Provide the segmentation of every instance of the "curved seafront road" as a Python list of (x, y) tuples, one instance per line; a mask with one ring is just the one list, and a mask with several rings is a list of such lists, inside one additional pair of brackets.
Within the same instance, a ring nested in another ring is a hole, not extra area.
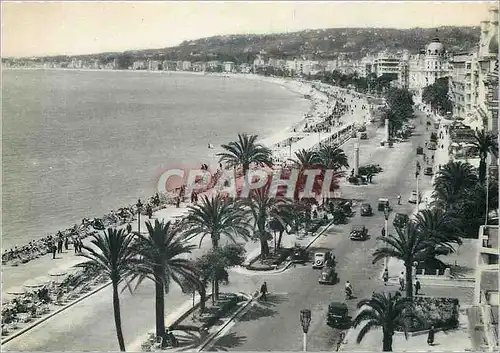
[[(370, 217), (360, 217), (359, 212), (360, 201), (354, 209), (356, 214), (347, 225), (332, 227), (312, 246), (332, 249), (336, 257), (340, 282), (335, 285), (318, 285), (319, 270), (313, 270), (310, 264), (303, 266), (299, 265), (277, 277), (267, 279), (270, 294), (268, 302), (256, 304), (234, 324), (233, 328), (204, 350), (227, 350), (225, 349), (247, 351), (287, 350), (294, 351), (302, 350), (302, 331), (299, 321), (299, 310), (303, 308), (312, 309), (312, 319), (308, 335), (308, 351), (330, 351), (336, 344), (338, 332), (326, 326), (326, 311), (330, 301), (344, 301), (344, 283), (348, 280), (353, 284), (354, 294), (357, 298), (348, 301), (350, 315), (354, 315), (356, 302), (362, 298), (369, 297), (373, 291), (396, 290), (395, 286), (385, 287), (379, 278), (384, 262), (372, 265), (372, 254), (376, 246), (375, 238), (379, 236), (384, 222), (383, 213), (376, 210), (378, 197), (388, 197), (394, 210), (389, 221), (389, 232), (393, 233), (392, 220), (396, 212), (411, 213), (415, 207), (407, 202), (410, 191), (416, 187), (414, 175), (417, 145), (423, 145), (426, 137), (424, 125), (420, 125), (416, 120), (417, 129), (411, 140), (397, 145), (393, 148), (385, 148), (377, 146), (383, 137), (383, 129), (368, 128), (369, 140), (360, 141), (360, 164), (374, 163), (379, 164), (384, 168), (384, 172), (374, 177), (374, 184), (365, 186), (352, 186), (341, 183), (341, 190), (345, 197), (360, 199), (371, 204), (375, 214)], [(363, 242), (352, 241), (347, 237), (352, 224), (364, 224), (368, 228), (371, 238)], [(354, 142), (350, 141), (344, 147), (352, 167)], [(421, 183), (421, 190), (430, 187), (430, 177), (422, 176)], [(397, 196), (399, 192), (402, 196), (402, 205), (397, 205)]]

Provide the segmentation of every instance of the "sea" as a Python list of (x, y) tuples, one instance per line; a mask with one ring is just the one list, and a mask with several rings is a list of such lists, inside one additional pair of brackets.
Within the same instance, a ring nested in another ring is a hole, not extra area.
[[(188, 165), (199, 166), (203, 163), (213, 163), (219, 145), (237, 139), (237, 133), (259, 134), (262, 138), (274, 134), (299, 121), (308, 110), (311, 103), (298, 93), (292, 92), (277, 84), (242, 78), (160, 72), (33, 70), (13, 69), (2, 72), (2, 241), (3, 250), (52, 234), (78, 223), (84, 218), (100, 217), (110, 210), (134, 203), (138, 199), (152, 196), (156, 191), (157, 178), (161, 171), (173, 165)], [(209, 143), (217, 148), (209, 150)]]

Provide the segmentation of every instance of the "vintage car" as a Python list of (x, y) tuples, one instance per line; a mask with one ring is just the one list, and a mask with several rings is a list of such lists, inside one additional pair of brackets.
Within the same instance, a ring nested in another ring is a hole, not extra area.
[(436, 142), (429, 142), (427, 145), (427, 149), (430, 150), (436, 150), (437, 148)]
[(327, 263), (331, 262), (331, 260), (333, 256), (330, 251), (319, 251), (315, 252), (313, 262), (313, 266), (311, 266), (315, 269), (323, 268)]
[(365, 140), (368, 139), (368, 136), (366, 132), (362, 132), (361, 134), (360, 132), (360, 138), (361, 140)]
[(358, 130), (360, 132), (365, 132), (366, 130), (366, 126), (363, 125), (359, 127)]
[(432, 176), (433, 174), (433, 168), (431, 167), (426, 167), (424, 170), (424, 175), (428, 176)]
[(294, 263), (303, 263), (307, 262), (309, 255), (306, 249), (302, 247), (298, 246), (297, 246), (293, 248), (292, 257), (293, 264)]
[(338, 279), (337, 273), (335, 271), (333, 267), (324, 267), (320, 275), (318, 280), (319, 284), (333, 284), (337, 283)]
[(368, 239), (368, 232), (367, 228), (363, 225), (353, 225), (351, 229), (351, 231), (349, 235), (351, 240), (364, 240)]
[[(416, 204), (417, 202), (417, 191), (413, 190), (410, 195), (409, 199), (408, 200), (409, 203), (413, 203)], [(418, 193), (418, 202), (422, 201), (421, 200), (421, 195), (422, 194)]]
[(347, 304), (339, 302), (331, 302), (329, 305), (327, 315), (327, 319), (326, 321), (327, 325), (333, 328), (338, 327), (344, 327), (349, 325), (349, 321), (348, 310)]
[(417, 155), (423, 155), (424, 151), (423, 147), (419, 146), (420, 147), (417, 147), (416, 151)]
[(378, 208), (377, 206), (378, 211), (384, 211), (386, 207), (390, 209), (390, 207), (389, 200), (386, 198), (380, 198), (378, 201)]
[(371, 206), (369, 203), (362, 203), (360, 208), (360, 212), (361, 216), (371, 216), (373, 213)]
[(409, 221), (409, 217), (407, 214), (401, 213), (397, 213), (394, 218), (393, 223), (394, 226), (400, 228), (404, 228), (408, 222)]

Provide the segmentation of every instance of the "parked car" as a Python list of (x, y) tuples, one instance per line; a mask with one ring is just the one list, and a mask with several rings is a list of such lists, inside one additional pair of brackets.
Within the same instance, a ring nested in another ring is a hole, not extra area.
[(332, 256), (331, 252), (329, 251), (319, 251), (314, 254), (313, 266), (311, 266), (315, 269), (322, 268), (326, 265), (327, 262), (331, 262)]
[(383, 210), (387, 207), (390, 208), (389, 200), (386, 198), (380, 198), (378, 201), (378, 208), (377, 206), (378, 211), (385, 211)]
[(348, 309), (347, 304), (339, 302), (331, 302), (328, 307), (327, 318), (326, 322), (328, 326), (333, 327), (343, 327), (349, 325)]
[(419, 146), (420, 147), (417, 147), (416, 151), (417, 155), (423, 155), (424, 151), (423, 152), (423, 147)]
[(337, 273), (335, 271), (333, 267), (324, 267), (320, 275), (318, 280), (319, 284), (333, 284), (337, 283), (338, 279)]
[(437, 148), (437, 146), (435, 142), (429, 142), (427, 146), (427, 149), (430, 150), (436, 150)]
[(417, 198), (418, 196), (418, 202), (422, 201), (421, 200), (421, 196), (420, 192), (417, 197), (417, 193), (415, 190), (413, 190), (410, 195), (408, 202), (411, 203), (417, 203)]
[(359, 127), (358, 130), (360, 132), (365, 132), (366, 130), (366, 126), (363, 125)]
[(350, 234), (350, 239), (353, 240), (366, 240), (368, 237), (368, 232), (367, 228), (363, 225), (353, 225)]
[(433, 175), (433, 168), (431, 167), (426, 167), (424, 171), (424, 175), (431, 176)]
[(409, 221), (409, 217), (407, 214), (401, 213), (397, 213), (393, 221), (393, 225), (396, 227), (400, 228), (404, 228)]
[(296, 246), (293, 250), (292, 257), (292, 261), (295, 263), (305, 263), (308, 259), (309, 255), (306, 249), (302, 247)]
[(368, 136), (366, 132), (362, 132), (360, 135), (360, 139), (363, 140), (364, 140), (368, 139)]
[(373, 213), (371, 206), (369, 203), (362, 203), (361, 206), (360, 210), (361, 216), (371, 216)]

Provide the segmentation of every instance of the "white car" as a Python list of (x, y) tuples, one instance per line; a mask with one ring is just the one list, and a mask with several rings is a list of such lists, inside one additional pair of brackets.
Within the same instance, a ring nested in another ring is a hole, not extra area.
[[(414, 190), (413, 190), (408, 200), (409, 203), (413, 203), (416, 204), (417, 202), (417, 192)], [(422, 201), (421, 200), (421, 195), (419, 192), (418, 197), (418, 202)]]
[(326, 252), (317, 252), (314, 254), (313, 267), (315, 269), (322, 268), (324, 267), (326, 262), (331, 259), (331, 253), (328, 251), (324, 251)]

